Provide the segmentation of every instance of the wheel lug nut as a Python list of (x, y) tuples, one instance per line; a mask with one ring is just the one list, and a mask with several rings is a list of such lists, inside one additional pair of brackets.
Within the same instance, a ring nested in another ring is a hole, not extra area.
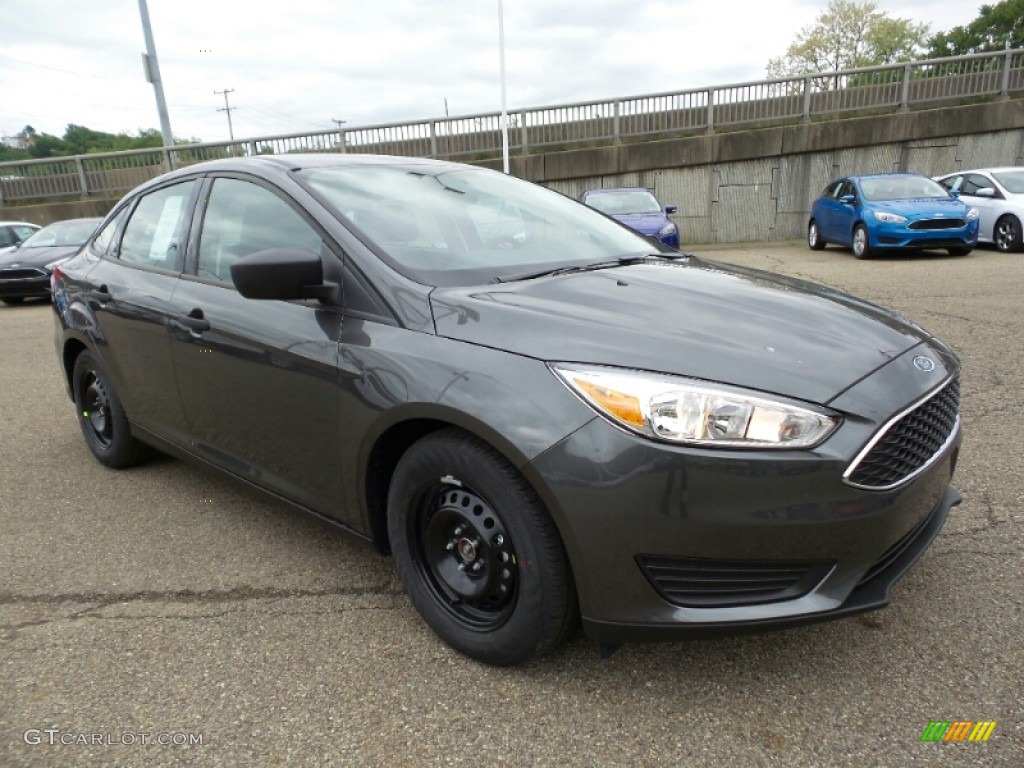
[(496, 534), (493, 539), (494, 546), (501, 546), (504, 542), (504, 537), (500, 534)]
[(446, 550), (451, 551), (455, 548), (455, 541), (454, 539), (449, 541), (446, 545)]
[(463, 531), (463, 527), (460, 525), (454, 529), (453, 534), (456, 537), (461, 535)]
[(472, 570), (475, 572), (479, 572), (481, 569), (483, 564), (482, 561), (478, 560), (472, 565)]
[(460, 562), (457, 567), (458, 567), (458, 570), (463, 571), (467, 570), (466, 569), (466, 563), (462, 562)]

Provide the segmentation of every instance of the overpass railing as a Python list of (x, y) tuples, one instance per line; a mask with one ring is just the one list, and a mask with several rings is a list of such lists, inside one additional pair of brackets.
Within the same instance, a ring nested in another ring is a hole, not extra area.
[[(690, 134), (839, 115), (859, 111), (899, 111), (930, 104), (1007, 96), (1024, 90), (1024, 48), (996, 52), (926, 60), (670, 92), (515, 110), (508, 114), (511, 153), (524, 155), (552, 148), (567, 149)], [(263, 136), (231, 141), (0, 163), (0, 203), (61, 196), (120, 194), (165, 171), (210, 159), (296, 152), (374, 153), (473, 161), (499, 157), (502, 148), (500, 114), (496, 112), (294, 134)]]

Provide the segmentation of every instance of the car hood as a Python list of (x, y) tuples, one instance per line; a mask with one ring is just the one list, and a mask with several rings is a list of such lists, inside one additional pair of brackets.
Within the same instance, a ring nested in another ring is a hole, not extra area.
[(963, 201), (951, 198), (926, 198), (924, 199), (914, 199), (870, 202), (868, 206), (875, 210), (887, 211), (910, 217), (929, 217), (934, 216), (963, 217), (969, 208)]
[(52, 246), (23, 248), (17, 247), (11, 251), (0, 254), (0, 269), (11, 268), (15, 263), (20, 267), (41, 267), (53, 261), (73, 255), (81, 246)]
[(873, 371), (931, 336), (888, 310), (836, 291), (779, 275), (691, 258), (688, 262), (645, 263), (595, 271), (566, 274), (485, 287), (439, 288), (430, 295), (438, 335), (545, 360), (606, 365), (680, 375), (755, 389), (824, 404)]
[(644, 234), (657, 234), (662, 227), (666, 224), (668, 220), (665, 215), (658, 213), (650, 214), (625, 214), (613, 215), (613, 218)]

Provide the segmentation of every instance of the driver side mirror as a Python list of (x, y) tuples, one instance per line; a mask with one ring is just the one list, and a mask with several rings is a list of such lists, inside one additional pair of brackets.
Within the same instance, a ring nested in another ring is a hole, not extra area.
[(856, 201), (856, 197), (853, 195), (845, 195), (839, 198), (839, 202), (848, 205), (853, 205)]
[(664, 210), (666, 214), (672, 214), (677, 212), (678, 208), (676, 205), (666, 205)]
[(339, 286), (335, 283), (325, 282), (323, 278), (323, 265), (319, 255), (307, 250), (282, 248), (259, 251), (248, 255), (230, 265), (232, 280), (239, 293), (245, 298), (278, 300), (317, 299), (331, 300), (336, 298)]

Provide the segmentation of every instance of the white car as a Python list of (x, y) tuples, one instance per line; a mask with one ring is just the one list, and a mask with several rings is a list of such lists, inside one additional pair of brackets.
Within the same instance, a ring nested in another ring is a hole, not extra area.
[(935, 179), (949, 190), (957, 192), (965, 203), (978, 209), (980, 217), (979, 242), (993, 242), (1001, 252), (1024, 251), (1024, 240), (1022, 236), (1022, 223), (1024, 219), (1024, 167), (1004, 167), (964, 171), (939, 177)]
[(40, 229), (39, 225), (21, 221), (0, 221), (0, 254), (11, 250), (36, 231)]

